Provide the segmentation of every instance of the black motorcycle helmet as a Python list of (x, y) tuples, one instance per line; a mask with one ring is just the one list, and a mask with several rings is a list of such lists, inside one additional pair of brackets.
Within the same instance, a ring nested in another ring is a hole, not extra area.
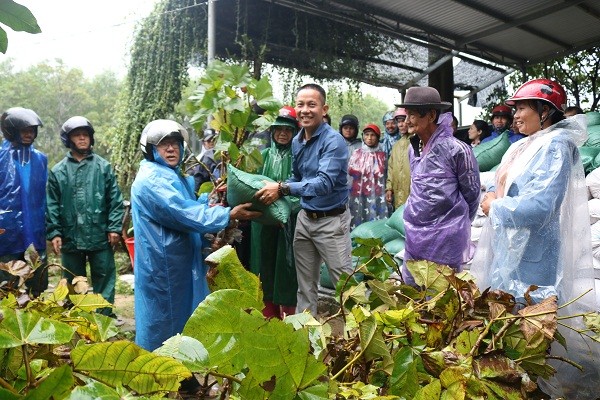
[(20, 142), (20, 130), (29, 127), (35, 127), (35, 137), (37, 137), (38, 127), (44, 126), (38, 115), (33, 110), (20, 107), (14, 107), (6, 110), (2, 115), (0, 119), (1, 130), (5, 139), (11, 142), (17, 141)]
[(74, 116), (65, 121), (61, 128), (60, 132), (60, 136), (61, 140), (65, 147), (70, 148), (71, 142), (69, 137), (72, 131), (79, 128), (87, 129), (90, 137), (90, 145), (93, 146), (94, 144), (94, 134), (95, 130), (89, 120), (84, 117), (80, 116)]

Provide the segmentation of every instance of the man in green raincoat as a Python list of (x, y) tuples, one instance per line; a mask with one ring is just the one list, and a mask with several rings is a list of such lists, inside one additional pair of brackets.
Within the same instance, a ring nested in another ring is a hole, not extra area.
[[(51, 241), (55, 254), (60, 254), (65, 277), (70, 280), (75, 276), (86, 276), (86, 262), (90, 263), (90, 274), (94, 292), (101, 294), (109, 302), (114, 304), (116, 275), (113, 246), (119, 243), (123, 217), (123, 198), (110, 164), (92, 151), (94, 140), (94, 127), (85, 117), (76, 116), (67, 120), (62, 126), (60, 134), (63, 144), (70, 149), (66, 157), (54, 166), (49, 175), (47, 190), (47, 239)], [(102, 314), (114, 316), (109, 307), (100, 310)]]

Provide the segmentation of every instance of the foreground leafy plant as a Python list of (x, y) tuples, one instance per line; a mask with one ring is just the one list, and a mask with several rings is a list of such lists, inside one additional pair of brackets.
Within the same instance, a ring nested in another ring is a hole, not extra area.
[(273, 320), (265, 321), (260, 312), (263, 306), (256, 277), (246, 272), (238, 261), (233, 249), (227, 246), (209, 256), (206, 261), (213, 266), (210, 275), (213, 286), (220, 281), (238, 282), (234, 289), (216, 290), (202, 303), (188, 322), (182, 335), (160, 351), (181, 360), (193, 372), (217, 379), (223, 393), (241, 398), (275, 398), (279, 399), (312, 398), (462, 399), (468, 398), (509, 399), (535, 398), (542, 395), (536, 385), (537, 378), (550, 376), (556, 371), (547, 363), (550, 345), (555, 342), (567, 346), (558, 329), (556, 297), (518, 309), (512, 296), (501, 291), (479, 290), (468, 273), (455, 274), (449, 267), (423, 261), (409, 263), (408, 267), (420, 287), (415, 288), (388, 277), (397, 266), (378, 240), (360, 240), (354, 252), (358, 266), (352, 275), (344, 275), (338, 284), (338, 298), (343, 306), (335, 318), (343, 318), (343, 331), (331, 334), (330, 320), (318, 322), (308, 314), (291, 315), (283, 321)]
[[(152, 354), (125, 340), (114, 340), (113, 322), (91, 310), (108, 305), (95, 295), (70, 293), (65, 283), (39, 299), (19, 302), (13, 293), (5, 294), (0, 303), (3, 318), (0, 322), (0, 398), (81, 399), (159, 398), (176, 395), (181, 381), (195, 374), (202, 379), (206, 394), (211, 388), (224, 398), (239, 399), (446, 399), (526, 399), (544, 397), (537, 386), (538, 379), (556, 373), (548, 361), (552, 357), (548, 350), (552, 344), (568, 345), (556, 328), (566, 318), (557, 316), (557, 298), (551, 297), (538, 304), (516, 307), (513, 296), (497, 290), (479, 290), (468, 273), (456, 274), (448, 267), (423, 261), (409, 263), (408, 267), (418, 284), (417, 288), (403, 284), (395, 261), (384, 249), (379, 240), (359, 240), (354, 252), (356, 270), (338, 281), (337, 297), (342, 307), (338, 313), (320, 322), (307, 313), (289, 316), (284, 320), (265, 320), (261, 312), (263, 305), (259, 279), (244, 269), (232, 248), (228, 245), (211, 254), (206, 261), (211, 267), (208, 279), (213, 292), (197, 308), (181, 334), (171, 338)], [(600, 318), (596, 312), (583, 315), (588, 327), (578, 332), (598, 340)]]

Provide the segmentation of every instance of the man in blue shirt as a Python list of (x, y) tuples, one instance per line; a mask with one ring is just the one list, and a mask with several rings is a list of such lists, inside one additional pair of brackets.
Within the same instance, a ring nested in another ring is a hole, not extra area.
[(301, 210), (298, 216), (293, 245), (298, 283), (297, 311), (309, 310), (313, 316), (317, 316), (318, 286), (320, 266), (324, 260), (328, 268), (332, 283), (336, 284), (342, 272), (350, 272), (352, 268), (351, 262), (350, 217), (348, 206), (347, 170), (348, 154), (344, 138), (330, 126), (323, 122), (323, 116), (327, 113), (326, 94), (321, 86), (312, 83), (301, 86), (296, 95), (296, 109), (301, 129), (292, 142), (293, 161), (292, 166), (292, 176), (287, 182), (267, 183), (264, 188), (257, 192), (256, 197), (268, 206), (280, 197), (290, 195), (301, 197)]

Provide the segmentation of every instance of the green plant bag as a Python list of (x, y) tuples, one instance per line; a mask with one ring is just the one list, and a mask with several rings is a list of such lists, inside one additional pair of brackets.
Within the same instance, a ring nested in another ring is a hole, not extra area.
[(379, 238), (384, 244), (393, 240), (401, 237), (401, 233), (397, 230), (392, 228), (386, 224), (388, 220), (387, 218), (378, 220), (365, 222), (359, 225), (352, 231), (350, 235), (352, 239), (357, 238), (362, 238), (366, 239), (371, 238)]
[(394, 229), (400, 233), (402, 238), (405, 238), (405, 234), (403, 214), (404, 212), (405, 204), (400, 205), (388, 219), (386, 223), (388, 226)]
[(404, 250), (405, 246), (405, 239), (401, 237), (393, 240), (384, 244), (385, 249), (392, 255), (396, 255), (400, 251)]
[(508, 137), (508, 131), (504, 131), (499, 137), (484, 143), (478, 145), (473, 148), (473, 151), (479, 165), (479, 172), (485, 172), (490, 170), (494, 167), (499, 164), (504, 154), (510, 146), (510, 144)]
[(284, 199), (280, 199), (267, 206), (254, 198), (255, 193), (266, 184), (262, 181), (275, 182), (274, 180), (262, 175), (248, 173), (240, 170), (228, 164), (227, 189), (227, 202), (232, 207), (249, 202), (253, 203), (251, 209), (262, 212), (261, 216), (252, 221), (267, 225), (278, 225), (281, 223), (285, 224), (288, 220), (290, 215), (290, 207), (288, 202)]
[(595, 111), (591, 111), (591, 112), (586, 113), (588, 127), (600, 125), (600, 112)]
[(596, 147), (582, 146), (579, 150), (585, 173), (587, 174), (594, 169), (598, 167), (597, 163), (600, 162), (600, 158), (597, 157), (600, 152), (600, 147)]
[(593, 126), (588, 126), (588, 138), (586, 142), (585, 141), (584, 146), (593, 147), (600, 147), (600, 125), (595, 125)]

